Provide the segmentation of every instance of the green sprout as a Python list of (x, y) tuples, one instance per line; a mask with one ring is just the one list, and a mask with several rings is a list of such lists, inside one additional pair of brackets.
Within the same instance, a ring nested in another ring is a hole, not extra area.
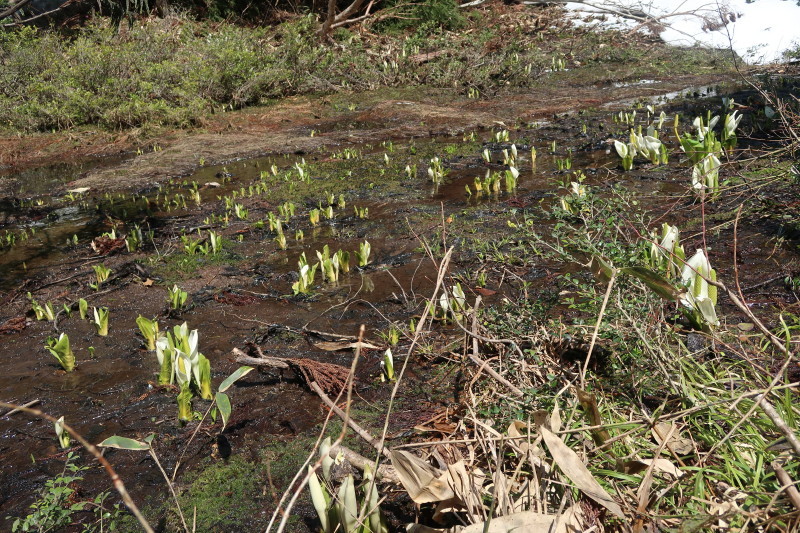
[(112, 271), (113, 270), (108, 268), (101, 264), (92, 266), (95, 272), (96, 284), (90, 284), (90, 287), (96, 290), (99, 290), (99, 286), (106, 281), (107, 281)]
[(729, 151), (736, 147), (738, 140), (735, 132), (742, 118), (741, 114), (737, 116), (738, 111), (733, 111), (733, 113), (726, 115), (721, 136), (721, 143), (724, 148)]
[(517, 187), (517, 180), (519, 176), (519, 172), (514, 166), (510, 166), (510, 168), (505, 171), (505, 178), (506, 190), (509, 192), (513, 192)]
[(208, 241), (211, 247), (211, 251), (212, 255), (216, 255), (222, 251), (223, 244), (221, 235), (209, 229), (208, 234)]
[(625, 144), (616, 140), (614, 142), (615, 149), (622, 161), (623, 171), (630, 171), (633, 166), (633, 160), (636, 154), (636, 150), (633, 144)]
[(337, 283), (338, 281), (340, 269), (339, 258), (338, 253), (331, 256), (329, 246), (325, 245), (323, 248), (322, 252), (318, 251), (316, 252), (321, 268), (323, 281), (327, 281), (331, 283)]
[(318, 209), (312, 209), (309, 213), (309, 220), (312, 226), (316, 226), (319, 224), (320, 220), (320, 210)]
[(61, 416), (54, 424), (54, 429), (60, 445), (62, 449), (67, 449), (70, 445), (70, 436), (68, 432), (64, 428), (64, 416)]
[(108, 336), (108, 325), (109, 309), (106, 307), (99, 308), (95, 307), (93, 310), (93, 314), (94, 318), (92, 324), (95, 328), (98, 335), (101, 336)]
[(441, 161), (438, 157), (435, 157), (430, 160), (430, 165), (428, 169), (428, 175), (431, 179), (434, 184), (438, 185), (442, 183), (447, 172), (446, 172)]
[[(371, 469), (368, 465), (364, 470), (364, 483), (360, 490), (360, 503), (356, 491), (355, 483), (352, 474), (346, 476), (335, 491), (331, 471), (334, 461), (330, 456), (331, 445), (329, 437), (320, 446), (322, 480), (313, 467), (309, 467), (309, 479), (308, 486), (313, 505), (320, 520), (322, 533), (333, 533), (337, 531), (344, 533), (387, 533), (388, 529), (381, 517), (377, 489)], [(360, 524), (359, 519), (360, 514), (365, 514), (364, 522)]]
[(679, 242), (679, 231), (677, 227), (664, 223), (662, 226), (661, 241), (658, 241), (655, 232), (651, 233), (651, 242), (649, 247), (645, 250), (650, 266), (654, 271), (666, 273), (668, 277), (672, 278), (676, 276), (680, 270), (681, 266), (685, 261), (685, 254), (683, 246)]
[(159, 379), (159, 384), (171, 384), (177, 382), (180, 392), (177, 398), (179, 416), (179, 420), (184, 421), (191, 420), (193, 415), (191, 403), (193, 396), (198, 395), (204, 399), (212, 399), (210, 361), (198, 350), (199, 336), (197, 329), (189, 331), (187, 323), (177, 326), (156, 341), (156, 355), (160, 366)]
[(43, 306), (36, 301), (31, 299), (31, 303), (32, 309), (35, 315), (37, 320), (41, 321), (42, 320), (55, 321), (55, 313), (54, 308), (51, 302), (48, 302)]
[(335, 256), (337, 260), (340, 270), (346, 273), (350, 272), (350, 253), (341, 249), (336, 252)]
[(48, 338), (45, 347), (57, 360), (65, 371), (70, 372), (74, 370), (75, 366), (75, 358), (70, 346), (69, 336), (65, 333), (61, 333), (57, 340), (52, 338)]
[(156, 341), (159, 335), (159, 326), (156, 320), (152, 320), (140, 315), (135, 321), (138, 326), (142, 335), (146, 341), (147, 345), (147, 349), (151, 351), (156, 350)]
[(383, 359), (381, 362), (381, 372), (382, 370), (381, 381), (395, 382), (395, 377), (393, 355), (390, 348), (385, 351)]
[(171, 310), (178, 311), (182, 309), (185, 305), (188, 297), (188, 292), (181, 290), (176, 284), (169, 290), (168, 294), (167, 301), (170, 305)]
[(281, 250), (286, 250), (288, 246), (287, 238), (286, 237), (282, 229), (282, 227), (278, 232), (276, 238), (275, 236), (275, 241), (276, 241)]
[(242, 220), (246, 220), (248, 217), (249, 211), (241, 204), (237, 202), (234, 206), (234, 214), (238, 219)]
[(719, 175), (719, 171), (721, 163), (715, 154), (709, 154), (692, 167), (692, 188), (702, 197), (708, 196), (712, 199), (716, 198), (720, 194)]
[(371, 252), (371, 246), (369, 242), (365, 240), (363, 243), (360, 243), (358, 251), (354, 252), (359, 267), (363, 268), (368, 265), (370, 261), (369, 257)]
[(142, 232), (140, 226), (135, 224), (133, 228), (128, 233), (125, 239), (126, 249), (130, 252), (134, 252), (138, 250), (141, 246), (143, 241), (143, 237)]
[(689, 315), (690, 320), (701, 329), (707, 329), (711, 326), (718, 326), (720, 323), (715, 311), (715, 306), (717, 302), (717, 287), (710, 284), (707, 280), (716, 281), (716, 271), (712, 269), (709, 261), (702, 249), (698, 249), (693, 257), (686, 261), (681, 273), (681, 278), (687, 290), (680, 298), (681, 303), (690, 310)]
[(88, 307), (88, 303), (85, 299), (81, 298), (78, 301), (79, 312), (81, 320), (85, 320), (87, 317)]
[(316, 271), (319, 265), (317, 262), (312, 266), (308, 264), (305, 252), (300, 255), (298, 262), (299, 272), (299, 277), (297, 281), (292, 284), (292, 288), (294, 295), (305, 294), (309, 294), (313, 285)]

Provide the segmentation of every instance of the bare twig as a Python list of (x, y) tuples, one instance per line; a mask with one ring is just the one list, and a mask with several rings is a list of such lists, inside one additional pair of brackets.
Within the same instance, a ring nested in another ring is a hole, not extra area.
[(772, 405), (768, 402), (763, 394), (761, 394), (756, 397), (756, 402), (759, 406), (786, 438), (788, 442), (792, 447), (797, 455), (800, 456), (800, 442), (794, 432), (786, 423)]
[(477, 309), (481, 302), (481, 295), (477, 296), (473, 310), (472, 331), (470, 334), (473, 336), (473, 352), (467, 356), (478, 366), (478, 375), (485, 369), (488, 374), (494, 379), (506, 387), (517, 396), (524, 396), (524, 392), (506, 379), (489, 366), (487, 361), (482, 360), (479, 356), (477, 326)]
[(12, 409), (1, 415), (0, 417), (6, 417), (22, 411), (21, 407), (22, 408), (28, 408), (41, 402), (39, 399), (35, 399), (20, 406), (20, 407)]
[[(104, 468), (112, 483), (119, 494), (127, 508), (132, 512), (146, 533), (154, 533), (154, 531), (130, 496), (123, 482), (110, 463), (106, 460), (98, 449), (68, 424), (61, 422), (63, 428), (74, 438), (88, 451), (89, 451)], [(41, 410), (0, 402), (0, 407), (8, 408), (27, 413), (33, 416), (43, 418), (53, 423), (57, 423), (57, 419), (45, 413)]]
[(775, 472), (777, 477), (781, 484), (781, 490), (785, 490), (786, 494), (789, 498), (796, 509), (800, 512), (800, 492), (795, 485), (796, 484), (785, 470), (779, 460), (771, 462), (771, 466)]
[(585, 388), (585, 377), (593, 350), (595, 345), (599, 330), (608, 302), (617, 274), (617, 269), (613, 270), (610, 278), (608, 284), (592, 336), (590, 344), (584, 364), (581, 370), (580, 380), (582, 389)]
[(351, 418), (347, 417), (346, 413), (334, 403), (320, 387), (316, 382), (312, 382), (308, 385), (332, 411), (344, 421), (365, 441), (378, 451), (388, 457), (389, 453), (388, 449), (382, 447), (374, 437)]

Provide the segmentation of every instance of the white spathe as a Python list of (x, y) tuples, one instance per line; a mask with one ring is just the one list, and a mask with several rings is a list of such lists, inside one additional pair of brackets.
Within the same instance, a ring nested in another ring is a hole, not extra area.
[(708, 283), (707, 279), (716, 281), (716, 274), (702, 249), (698, 249), (693, 257), (686, 261), (681, 274), (682, 280), (687, 287), (687, 291), (681, 297), (681, 303), (690, 309), (694, 309), (701, 314), (706, 323), (713, 326), (718, 326), (719, 322), (714, 309), (717, 298), (716, 288)]

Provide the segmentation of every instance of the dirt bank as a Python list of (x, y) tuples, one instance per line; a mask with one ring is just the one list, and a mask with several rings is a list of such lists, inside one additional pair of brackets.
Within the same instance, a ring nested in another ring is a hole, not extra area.
[[(298, 97), (285, 100), (275, 105), (215, 115), (209, 119), (203, 129), (166, 131), (144, 139), (133, 132), (121, 134), (86, 130), (0, 139), (0, 167), (9, 175), (24, 169), (68, 162), (82, 162), (114, 157), (118, 162), (98, 165), (67, 184), (67, 188), (88, 187), (103, 191), (142, 190), (173, 177), (189, 174), (202, 164), (215, 164), (269, 154), (291, 154), (308, 153), (323, 147), (388, 139), (406, 139), (445, 134), (458, 134), (464, 131), (490, 127), (499, 123), (509, 125), (546, 120), (554, 115), (642, 98), (653, 98), (689, 88), (721, 84), (734, 79), (731, 75), (717, 74), (676, 77), (625, 86), (586, 84), (539, 88), (533, 92), (510, 92), (488, 99), (468, 99), (451, 90), (418, 89), (398, 90), (383, 89), (365, 93), (335, 95), (323, 98)], [(8, 188), (8, 178), (0, 178), (0, 192)]]

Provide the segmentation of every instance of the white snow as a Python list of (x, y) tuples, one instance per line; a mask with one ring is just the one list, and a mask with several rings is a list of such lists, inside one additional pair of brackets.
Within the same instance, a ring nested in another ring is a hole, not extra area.
[[(587, 0), (586, 4), (570, 2), (566, 6), (584, 18), (591, 13), (595, 16), (602, 14), (598, 7), (617, 9), (621, 6), (640, 10), (660, 19), (667, 27), (660, 35), (666, 42), (680, 46), (693, 46), (698, 45), (716, 48), (727, 48), (731, 46), (747, 63), (767, 63), (781, 61), (783, 51), (800, 47), (800, 7), (797, 0), (758, 0), (748, 3), (744, 0), (688, 0), (680, 1), (658, 0)], [(631, 28), (639, 25), (637, 21), (606, 14), (606, 20), (600, 24), (618, 27)], [(722, 24), (723, 15), (727, 21), (727, 25)]]

